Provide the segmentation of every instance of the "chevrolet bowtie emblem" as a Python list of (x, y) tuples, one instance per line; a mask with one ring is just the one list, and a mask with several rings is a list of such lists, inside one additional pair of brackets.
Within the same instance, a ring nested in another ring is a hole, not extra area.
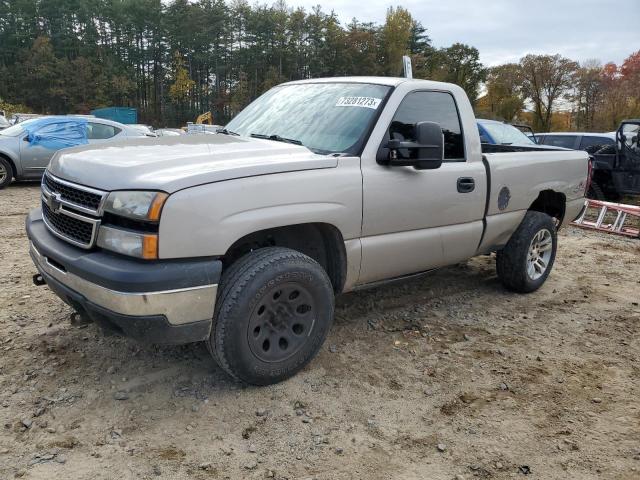
[(62, 200), (61, 194), (57, 193), (53, 194), (52, 194), (47, 197), (47, 204), (50, 210), (55, 213), (56, 212), (60, 209), (61, 203), (61, 198)]

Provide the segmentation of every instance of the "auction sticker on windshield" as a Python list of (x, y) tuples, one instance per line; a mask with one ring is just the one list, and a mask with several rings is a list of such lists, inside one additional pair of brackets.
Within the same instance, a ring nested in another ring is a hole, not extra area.
[(376, 109), (381, 102), (381, 98), (370, 97), (350, 96), (345, 97), (340, 97), (337, 102), (335, 106), (340, 107), (358, 107)]

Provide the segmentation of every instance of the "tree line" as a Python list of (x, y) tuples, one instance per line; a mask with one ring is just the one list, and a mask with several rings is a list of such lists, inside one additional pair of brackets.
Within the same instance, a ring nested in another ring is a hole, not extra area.
[(477, 114), (507, 121), (517, 121), (530, 124), (537, 131), (569, 130), (600, 131), (613, 131), (624, 118), (640, 118), (640, 50), (630, 55), (620, 66), (612, 62), (602, 65), (597, 59), (579, 63), (559, 55), (528, 55), (522, 58), (519, 63), (510, 63), (488, 69), (485, 86), (486, 94), (477, 102), (476, 109)]
[[(354, 20), (342, 26), (335, 12), (324, 12), (319, 5), (309, 11), (289, 6), (282, 0), (272, 4), (250, 4), (245, 0), (171, 0), (0, 0), (0, 101), (40, 113), (84, 113), (101, 106), (136, 106), (141, 121), (157, 126), (180, 125), (211, 109), (217, 123), (224, 123), (262, 92), (283, 81), (328, 76), (361, 75), (401, 75), (403, 54), (412, 56), (414, 77), (458, 83), (465, 90), (481, 115), (512, 121), (526, 117), (525, 107), (532, 107), (535, 126), (550, 125), (554, 113), (564, 101), (580, 105), (578, 116), (587, 128), (596, 128), (603, 118), (616, 119), (622, 109), (610, 110), (614, 97), (626, 105), (631, 94), (638, 107), (638, 89), (630, 94), (629, 82), (637, 82), (637, 66), (605, 66), (608, 77), (594, 75), (595, 64), (582, 66), (557, 56), (530, 56), (515, 64), (488, 69), (480, 62), (477, 48), (459, 43), (439, 48), (434, 47), (425, 27), (403, 7), (389, 8), (383, 25)], [(580, 95), (575, 88), (578, 71), (581, 75)], [(609, 113), (601, 113), (602, 105), (608, 105)]]

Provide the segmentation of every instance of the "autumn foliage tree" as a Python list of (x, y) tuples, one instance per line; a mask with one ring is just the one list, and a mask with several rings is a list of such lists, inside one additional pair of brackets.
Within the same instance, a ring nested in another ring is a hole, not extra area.
[(551, 127), (552, 112), (559, 102), (569, 97), (573, 82), (574, 75), (579, 65), (574, 61), (559, 55), (528, 55), (520, 60), (520, 81), (523, 95), (533, 103), (534, 123), (534, 128), (539, 131), (549, 131)]
[[(169, 95), (172, 101), (176, 105), (179, 116), (183, 117), (193, 89), (196, 83), (189, 77), (189, 74), (185, 67), (185, 63), (181, 54), (177, 50), (174, 54), (173, 69), (173, 82), (169, 88)], [(187, 118), (181, 118), (184, 122)]]
[(575, 122), (577, 129), (589, 131), (595, 127), (596, 123), (596, 114), (601, 108), (604, 92), (604, 85), (602, 73), (602, 67), (597, 60), (592, 60), (584, 63), (576, 70), (574, 77), (574, 92), (573, 99), (575, 106), (576, 115)]
[(525, 105), (525, 96), (523, 92), (519, 65), (514, 63), (510, 63), (490, 68), (487, 73), (486, 88), (486, 93), (479, 101), (477, 107), (478, 114), (483, 117), (505, 121), (512, 122), (516, 120), (523, 110)]
[(640, 51), (632, 55), (621, 65), (607, 64), (598, 72), (596, 66), (579, 65), (559, 56), (527, 56), (516, 66), (506, 65), (487, 70), (480, 60), (480, 51), (467, 44), (434, 47), (425, 27), (404, 7), (389, 8), (383, 25), (354, 19), (342, 25), (335, 12), (326, 13), (319, 5), (309, 10), (289, 7), (283, 0), (270, 4), (250, 3), (246, 0), (0, 0), (0, 98), (12, 104), (21, 104), (38, 113), (84, 113), (93, 108), (114, 105), (137, 107), (140, 120), (157, 126), (180, 125), (211, 109), (219, 122), (226, 122), (249, 102), (270, 87), (286, 81), (324, 76), (367, 75), (399, 75), (402, 70), (401, 56), (411, 55), (414, 77), (452, 82), (462, 86), (473, 103), (483, 94), (476, 108), (488, 116), (509, 120), (520, 118), (531, 107), (538, 129), (549, 128), (550, 118), (562, 111), (576, 114), (570, 124), (590, 129), (613, 129), (621, 117), (640, 116), (638, 78)]
[(588, 60), (580, 64), (559, 56), (525, 56), (519, 63), (501, 65), (490, 69), (485, 86), (485, 93), (479, 100), (476, 111), (479, 116), (507, 121), (518, 121), (532, 124), (537, 131), (560, 130), (609, 131), (615, 130), (623, 118), (640, 118), (640, 51), (632, 54), (619, 66), (612, 62), (602, 66), (598, 60)]
[(603, 66), (596, 62), (592, 61), (585, 64), (577, 71), (575, 82), (575, 105), (576, 117), (575, 122), (576, 128), (597, 131), (608, 131), (615, 130), (621, 121), (628, 118), (640, 118), (640, 51), (632, 54), (619, 66), (611, 62)]
[(408, 54), (410, 49), (414, 25), (414, 21), (410, 13), (405, 9), (401, 7), (394, 8), (390, 7), (387, 12), (386, 21), (382, 28), (383, 60), (383, 70), (386, 75), (393, 76), (399, 76), (402, 71), (402, 57)]

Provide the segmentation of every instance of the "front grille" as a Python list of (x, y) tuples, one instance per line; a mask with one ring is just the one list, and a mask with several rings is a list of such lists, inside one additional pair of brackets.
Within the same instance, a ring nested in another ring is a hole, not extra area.
[(94, 228), (93, 224), (77, 219), (61, 213), (54, 213), (43, 200), (42, 205), (42, 210), (43, 216), (49, 228), (59, 235), (65, 237), (88, 247), (92, 245)]
[(85, 208), (96, 211), (99, 209), (103, 196), (97, 193), (90, 192), (64, 184), (52, 178), (46, 173), (43, 177), (43, 183), (50, 192), (60, 194), (62, 199)]

